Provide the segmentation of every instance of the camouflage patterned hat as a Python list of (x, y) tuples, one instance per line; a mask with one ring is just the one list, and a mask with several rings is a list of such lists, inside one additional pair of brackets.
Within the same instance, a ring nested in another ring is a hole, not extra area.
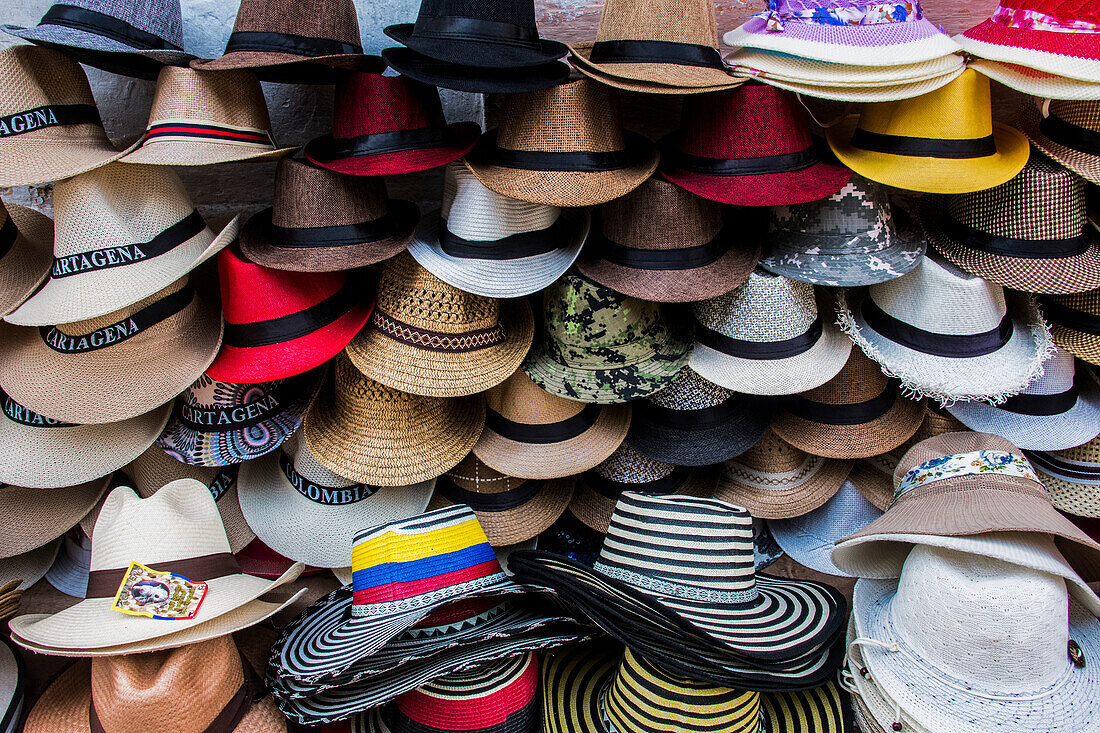
[(523, 367), (532, 380), (549, 392), (573, 400), (605, 404), (625, 402), (643, 397), (665, 387), (688, 362), (692, 341), (690, 323), (666, 321), (660, 305), (623, 295), (577, 274), (568, 273), (543, 293), (544, 315), (541, 337), (532, 348)]

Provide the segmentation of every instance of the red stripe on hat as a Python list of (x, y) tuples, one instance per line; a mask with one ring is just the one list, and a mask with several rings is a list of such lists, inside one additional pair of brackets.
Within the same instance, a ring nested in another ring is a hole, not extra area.
[(211, 129), (207, 127), (195, 127), (183, 125), (165, 125), (150, 127), (145, 136), (150, 137), (157, 135), (179, 133), (192, 134), (215, 138), (219, 137), (240, 139), (265, 143), (269, 143), (268, 136), (258, 133), (243, 132), (225, 129)]
[(499, 561), (495, 559), (469, 567), (419, 580), (400, 583), (389, 583), (357, 591), (353, 595), (353, 604), (358, 605), (383, 602), (397, 598), (409, 598), (436, 590), (440, 588), (455, 585), (500, 573)]
[(533, 701), (538, 683), (538, 666), (532, 658), (515, 680), (484, 696), (442, 697), (426, 693), (419, 689), (403, 694), (395, 700), (402, 714), (411, 720), (422, 725), (444, 731), (463, 731), (484, 729), (503, 724), (509, 716), (521, 710)]

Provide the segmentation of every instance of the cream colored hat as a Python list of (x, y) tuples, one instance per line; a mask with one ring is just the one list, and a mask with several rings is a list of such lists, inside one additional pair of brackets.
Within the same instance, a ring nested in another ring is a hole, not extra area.
[[(974, 58), (969, 61), (968, 66), (1002, 84), (1016, 90), (1036, 97), (1063, 100), (1093, 100), (1100, 99), (1100, 83), (1080, 80), (1016, 64), (980, 58)], [(1032, 103), (1031, 99), (1024, 103)]]
[(54, 233), (52, 220), (37, 211), (17, 205), (0, 203), (0, 316), (7, 315), (33, 293), (48, 275), (52, 264), (52, 252)]

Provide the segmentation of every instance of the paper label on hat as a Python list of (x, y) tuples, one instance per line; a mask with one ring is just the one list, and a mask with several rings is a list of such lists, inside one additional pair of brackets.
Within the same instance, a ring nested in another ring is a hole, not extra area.
[(187, 620), (195, 618), (208, 590), (208, 584), (204, 582), (193, 582), (183, 576), (169, 572), (158, 571), (136, 562), (131, 562), (112, 604), (111, 608), (129, 615), (142, 616), (163, 620)]

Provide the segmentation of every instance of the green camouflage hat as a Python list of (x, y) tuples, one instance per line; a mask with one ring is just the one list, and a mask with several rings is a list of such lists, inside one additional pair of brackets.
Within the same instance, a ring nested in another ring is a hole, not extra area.
[(604, 404), (625, 402), (651, 394), (665, 387), (688, 362), (692, 341), (690, 321), (685, 318), (675, 324), (665, 321), (658, 304), (623, 295), (570, 271), (544, 292), (544, 318), (541, 337), (531, 351), (523, 367), (532, 380), (545, 390), (568, 399)]

